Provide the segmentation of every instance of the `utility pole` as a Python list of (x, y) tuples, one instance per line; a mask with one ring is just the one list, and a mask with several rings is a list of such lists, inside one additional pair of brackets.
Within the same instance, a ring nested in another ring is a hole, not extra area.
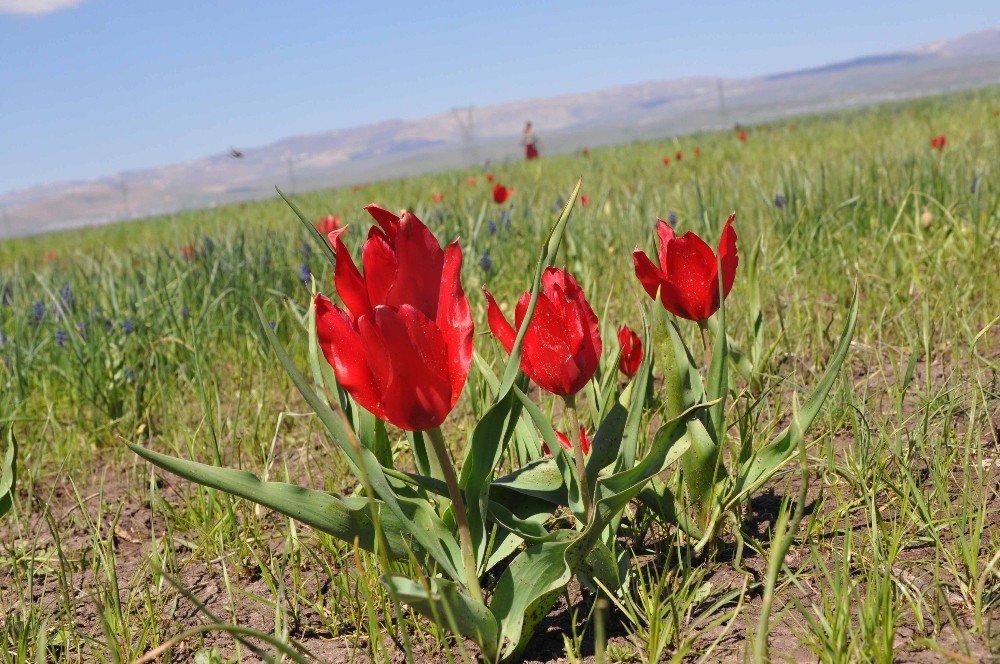
[(717, 88), (719, 107), (719, 112), (722, 119), (725, 124), (728, 125), (728, 117), (725, 100), (723, 78), (717, 78)]
[(119, 177), (120, 181), (119, 183), (122, 197), (123, 210), (125, 219), (130, 219), (132, 215), (131, 212), (128, 194), (128, 188), (124, 173), (121, 173)]
[(473, 105), (465, 107), (457, 107), (452, 109), (453, 116), (458, 126), (466, 158), (471, 164), (478, 164), (479, 160), (478, 151), (476, 146), (473, 115), (474, 109)]
[(283, 158), (288, 170), (289, 182), (289, 194), (295, 194), (297, 189), (296, 184), (295, 164), (302, 156), (302, 154), (286, 154)]

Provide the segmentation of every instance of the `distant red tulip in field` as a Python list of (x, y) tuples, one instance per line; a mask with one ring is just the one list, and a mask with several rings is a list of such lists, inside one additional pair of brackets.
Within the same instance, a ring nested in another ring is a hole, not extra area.
[(437, 191), (432, 194), (432, 198), (434, 203), (440, 203), (443, 201), (444, 197), (443, 193), (439, 191)]
[(930, 146), (934, 149), (939, 150), (943, 150), (946, 144), (946, 138), (943, 134), (933, 137), (930, 141)]
[(470, 186), (474, 186), (477, 182), (475, 177), (470, 176), (468, 179), (468, 183)]
[(319, 232), (324, 235), (328, 235), (341, 227), (341, 219), (339, 215), (327, 215), (326, 217), (316, 222), (316, 227)]
[(700, 148), (696, 147), (695, 147), (693, 152), (695, 156), (699, 156), (701, 155), (701, 151)]
[(748, 137), (746, 131), (740, 131), (738, 134), (738, 140), (743, 141), (741, 142), (746, 142)]
[(678, 151), (675, 156), (676, 161), (681, 161), (682, 159), (682, 152), (680, 151)]
[(627, 326), (623, 325), (619, 328), (617, 335), (619, 344), (621, 349), (621, 353), (618, 364), (619, 370), (629, 378), (635, 376), (643, 359), (643, 348), (641, 340), (637, 334)]
[[(660, 238), (659, 266), (654, 265), (648, 256), (637, 247), (633, 253), (635, 273), (648, 295), (655, 300), (658, 290), (662, 306), (677, 316), (696, 321), (706, 320), (717, 311), (720, 305), (718, 264), (716, 253), (696, 234), (689, 232), (677, 238), (668, 222), (658, 219), (657, 232)], [(735, 212), (727, 220), (721, 235), (717, 255), (721, 261), (724, 296), (728, 296), (733, 284), (738, 263), (737, 246), (737, 237), (732, 225), (735, 218)]]
[(494, 173), (490, 172), (486, 174), (486, 180), (491, 183), (494, 182), (495, 176), (494, 178)]
[[(580, 439), (582, 450), (585, 455), (589, 454), (591, 447), (591, 441), (586, 435), (584, 427), (581, 424), (580, 431)], [(561, 445), (564, 449), (572, 451), (572, 444), (567, 435), (556, 430), (556, 436)], [(543, 440), (542, 445), (542, 450), (547, 455), (551, 455), (551, 451)]]
[[(530, 325), (524, 338), (520, 368), (541, 388), (551, 393), (562, 396), (573, 395), (584, 387), (596, 371), (602, 349), (598, 320), (576, 280), (566, 271), (549, 266), (542, 275), (542, 287)], [(509, 353), (513, 346), (517, 333), (507, 320), (489, 291), (484, 288), (488, 309), (488, 319), (491, 331)], [(519, 330), (524, 318), (531, 294), (526, 292), (520, 297), (515, 310), (515, 322)]]
[(188, 259), (196, 257), (197, 250), (194, 244), (188, 244), (180, 247), (180, 252), (183, 257)]
[(346, 311), (320, 293), (315, 300), (318, 341), (339, 382), (361, 406), (382, 419), (409, 431), (423, 431), (439, 426), (457, 403), (469, 372), (473, 351), (473, 324), (469, 303), (461, 285), (462, 252), (457, 240), (444, 249), (422, 221), (407, 211), (401, 217), (371, 204), (365, 208), (378, 224), (370, 229), (362, 250), (363, 276), (339, 236), (333, 238), (336, 254), (335, 285)]
[(54, 251), (49, 251), (44, 254), (44, 256), (45, 260), (49, 261), (53, 261), (57, 260), (57, 255)]
[(353, 191), (356, 192), (360, 192), (362, 189), (361, 185), (356, 185), (353, 187)]
[(502, 204), (506, 202), (514, 192), (514, 187), (508, 188), (498, 182), (493, 189), (493, 200), (498, 204)]
[(792, 132), (796, 131), (797, 127), (795, 124), (790, 124), (788, 125), (788, 129), (791, 133)]
[(670, 159), (668, 156), (664, 156), (662, 159), (663, 164), (665, 165), (669, 165), (670, 163)]
[(587, 157), (589, 157), (590, 153), (590, 148), (588, 147), (584, 147), (582, 151), (584, 156)]
[(580, 196), (580, 202), (582, 206), (586, 206), (589, 205), (590, 201), (590, 197), (588, 195), (584, 194)]

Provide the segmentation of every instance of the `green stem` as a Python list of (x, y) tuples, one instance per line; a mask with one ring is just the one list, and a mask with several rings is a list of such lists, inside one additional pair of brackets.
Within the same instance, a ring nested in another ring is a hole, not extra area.
[(568, 435), (572, 445), (579, 485), (582, 496), (586, 520), (588, 524), (593, 520), (593, 499), (590, 492), (586, 473), (585, 458), (580, 437), (580, 427), (578, 414), (575, 401), (575, 394), (564, 396), (564, 400), (569, 417), (571, 430)]
[(478, 577), (476, 560), (464, 501), (462, 497), (455, 470), (446, 448), (442, 433), (438, 426), (425, 432), (430, 440), (439, 464), (444, 475), (459, 532), (460, 541), (466, 573), (468, 588), (474, 599), (482, 603), (483, 599)]

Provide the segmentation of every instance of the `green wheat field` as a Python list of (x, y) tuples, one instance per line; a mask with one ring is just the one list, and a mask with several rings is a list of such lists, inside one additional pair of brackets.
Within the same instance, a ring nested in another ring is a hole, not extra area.
[[(605, 372), (612, 371), (619, 325), (640, 329), (652, 306), (633, 274), (632, 249), (655, 251), (655, 219), (675, 215), (678, 232), (693, 230), (714, 246), (726, 217), (735, 210), (741, 261), (726, 313), (732, 339), (760, 359), (767, 405), (754, 426), (769, 432), (788, 424), (793, 396), (814, 387), (840, 334), (857, 283), (861, 307), (848, 358), (807, 440), (808, 488), (803, 517), (779, 572), (768, 629), (772, 662), (988, 662), (1000, 654), (1000, 89), (990, 89), (744, 127), (746, 142), (733, 131), (700, 134), (296, 195), (292, 200), (311, 220), (338, 214), (350, 227), (343, 239), (357, 252), (370, 224), (364, 204), (414, 211), (442, 241), (462, 240), (464, 287), (474, 311), (476, 350), (498, 374), (507, 356), (489, 333), (481, 286), (486, 285), (508, 313), (529, 284), (538, 249), (581, 175), (587, 204), (576, 202), (556, 264), (576, 274), (602, 324)], [(162, 472), (134, 454), (126, 444), (348, 496), (359, 491), (347, 464), (270, 349), (255, 312), (255, 303), (301, 367), (309, 365), (307, 317), (314, 289), (333, 295), (333, 268), (286, 203), (275, 199), (0, 242), (0, 430), (9, 427), (18, 446), (12, 508), (0, 522), (0, 664), (44, 662), (293, 662), (274, 642), (292, 647), (308, 662), (475, 662), (476, 647), (404, 605), (397, 610), (379, 579), (378, 557), (264, 508)], [(697, 555), (683, 551), (682, 537), (634, 504), (623, 539), (637, 561), (628, 594), (604, 610), (574, 580), (539, 627), (524, 655), (528, 661), (750, 661), (774, 526), (784, 499), (797, 494), (803, 474), (794, 462), (749, 500), (744, 517), (748, 541), (738, 557), (731, 532), (717, 549)], [(446, 431), (456, 458), (491, 395), (483, 369), (474, 368)], [(395, 467), (414, 464), (403, 432), (389, 427)], [(496, 205), (486, 172), (515, 191), (508, 203)], [(553, 396), (534, 391), (531, 397), (550, 414), (557, 410)], [(397, 561), (395, 572), (417, 578), (414, 562)], [(929, 146), (936, 135), (948, 137), (943, 150)]]

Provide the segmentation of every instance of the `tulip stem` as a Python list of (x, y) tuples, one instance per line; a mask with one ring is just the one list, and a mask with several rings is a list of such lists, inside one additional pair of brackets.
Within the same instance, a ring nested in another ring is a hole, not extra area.
[(592, 521), (594, 508), (586, 474), (585, 459), (580, 433), (580, 427), (578, 413), (575, 401), (575, 394), (565, 395), (564, 400), (569, 417), (571, 430), (567, 437), (571, 440), (579, 484), (582, 496), (586, 520), (588, 524)]
[(468, 588), (474, 599), (482, 603), (483, 599), (478, 577), (478, 572), (465, 505), (457, 479), (454, 466), (448, 453), (442, 433), (438, 426), (425, 432), (430, 440), (440, 467), (444, 475), (458, 529), (466, 574)]
[(703, 347), (705, 369), (706, 373), (711, 365), (711, 350), (708, 342), (707, 333), (707, 321), (698, 321), (699, 328)]

